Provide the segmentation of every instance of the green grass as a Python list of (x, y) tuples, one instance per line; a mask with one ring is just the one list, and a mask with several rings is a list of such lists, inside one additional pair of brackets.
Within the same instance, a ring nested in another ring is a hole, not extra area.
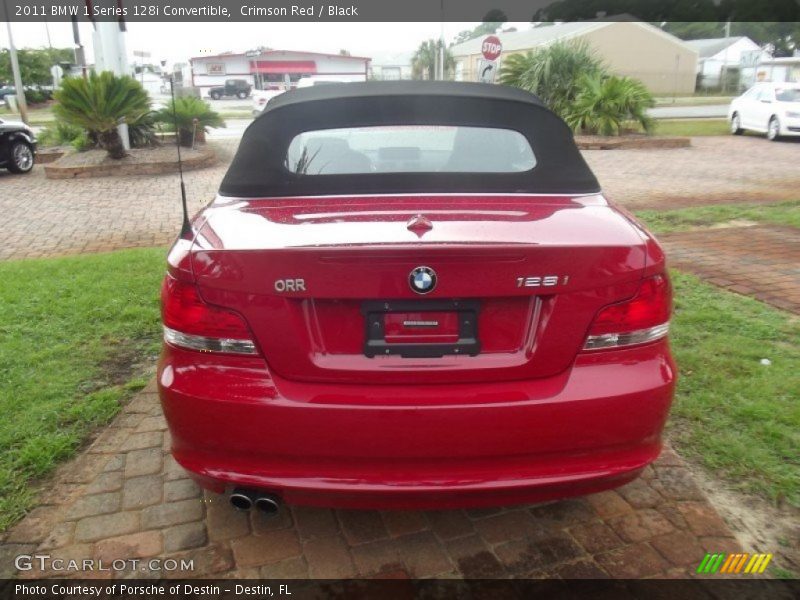
[(728, 104), (735, 96), (718, 93), (716, 95), (712, 94), (700, 94), (674, 97), (670, 96), (662, 97), (655, 97), (656, 106), (669, 106), (673, 105), (682, 106), (694, 106), (709, 105)]
[(220, 116), (224, 119), (248, 119), (253, 118), (252, 109), (242, 109), (240, 110), (230, 109), (223, 111), (219, 111)]
[[(73, 455), (90, 433), (117, 414), (122, 402), (146, 381), (132, 365), (152, 365), (159, 344), (158, 289), (164, 262), (163, 249), (144, 249), (85, 256), (0, 263), (0, 415), (0, 531), (8, 527), (34, 502), (34, 480), (48, 473), (59, 462)], [(796, 393), (800, 388), (800, 320), (749, 298), (725, 292), (685, 274), (673, 273), (676, 302), (672, 339), (681, 374), (670, 430), (679, 451), (707, 467), (715, 475), (744, 490), (800, 507), (800, 404)], [(759, 363), (763, 357), (773, 361), (768, 367)]]
[(115, 416), (125, 398), (144, 385), (144, 366), (150, 369), (158, 350), (159, 336), (158, 292), (164, 268), (164, 249), (147, 249), (62, 258), (0, 262), (0, 469), (0, 532), (20, 517), (35, 499), (31, 483), (51, 470), (60, 461), (72, 455), (92, 431)]
[(711, 136), (726, 135), (730, 134), (729, 127), (726, 119), (661, 119), (656, 121), (655, 135), (670, 136)]
[[(40, 108), (28, 108), (28, 125), (45, 125), (55, 121), (51, 106), (45, 106)], [(0, 118), (6, 118), (10, 120), (21, 120), (21, 117), (19, 113), (15, 113), (0, 105)]]
[(762, 223), (772, 223), (792, 226), (800, 228), (800, 199), (786, 202), (770, 204), (738, 204), (710, 205), (665, 211), (647, 210), (636, 211), (636, 215), (655, 233), (665, 233), (724, 223), (734, 220), (747, 220)]
[[(775, 502), (785, 501), (794, 506), (800, 506), (800, 406), (798, 395), (800, 388), (800, 319), (752, 299), (718, 289), (690, 275), (673, 273), (676, 305), (671, 338), (680, 373), (677, 397), (673, 408), (670, 431), (680, 453), (704, 465), (715, 477), (724, 479), (737, 488), (764, 496)], [(773, 363), (767, 367), (759, 362), (765, 357)]]

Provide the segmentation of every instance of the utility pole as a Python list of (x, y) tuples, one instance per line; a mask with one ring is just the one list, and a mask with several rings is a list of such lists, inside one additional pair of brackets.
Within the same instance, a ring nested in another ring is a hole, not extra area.
[(9, 43), (9, 48), (11, 64), (14, 80), (16, 98), (22, 121), (28, 123), (27, 105), (18, 60), (17, 54), (13, 39), (10, 20), (8, 16), (8, 6), (4, 0), (4, 6)]
[[(122, 22), (100, 20), (95, 23), (94, 43), (96, 62), (96, 68), (101, 71), (110, 71), (119, 76), (130, 76), (122, 26)], [(126, 123), (120, 123), (118, 127), (119, 134), (126, 150), (130, 149), (130, 142), (128, 132), (128, 127)]]
[(723, 65), (721, 71), (721, 83), (720, 87), (723, 94), (726, 92), (727, 85), (728, 61), (728, 55), (730, 32), (731, 28), (731, 24), (730, 20), (725, 23), (725, 42), (726, 44), (724, 52), (723, 61)]
[(74, 46), (74, 59), (75, 63), (81, 70), (82, 77), (87, 78), (87, 71), (84, 48), (82, 44), (81, 44), (77, 18), (74, 15), (71, 19), (72, 23)]
[(444, 0), (440, 0), (441, 15), (440, 24), (440, 43), (439, 53), (440, 75), (440, 80), (445, 80), (445, 69), (444, 24)]

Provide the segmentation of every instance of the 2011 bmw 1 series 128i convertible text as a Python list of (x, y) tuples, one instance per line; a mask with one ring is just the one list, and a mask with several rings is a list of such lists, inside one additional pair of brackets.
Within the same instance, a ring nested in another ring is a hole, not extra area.
[(230, 494), (233, 505), (273, 510), (277, 502), (344, 507), (441, 508), (534, 502), (594, 492), (627, 483), (657, 457), (677, 375), (667, 342), (672, 296), (662, 251), (652, 236), (630, 217), (604, 199), (567, 126), (532, 94), (503, 86), (432, 82), (370, 82), (313, 87), (277, 96), (247, 130), (215, 200), (196, 217), (171, 250), (162, 295), (165, 342), (158, 375), (162, 405), (171, 430), (174, 458), (205, 487)]

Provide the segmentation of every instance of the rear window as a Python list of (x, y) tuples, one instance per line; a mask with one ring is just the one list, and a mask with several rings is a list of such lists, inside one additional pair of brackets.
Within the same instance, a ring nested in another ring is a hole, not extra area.
[(346, 174), (438, 172), (447, 173), (516, 173), (532, 170), (536, 164), (535, 156), (526, 138), (519, 132), (508, 129), (456, 126), (402, 126), (398, 125), (319, 130), (302, 133), (294, 137), (288, 148), (285, 165), (290, 172), (305, 175), (331, 175)]

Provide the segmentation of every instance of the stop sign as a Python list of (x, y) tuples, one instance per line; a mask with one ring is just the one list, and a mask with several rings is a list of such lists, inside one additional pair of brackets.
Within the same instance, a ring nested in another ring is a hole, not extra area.
[(494, 61), (500, 56), (502, 49), (502, 45), (500, 40), (497, 36), (491, 35), (486, 37), (483, 41), (481, 49), (484, 58), (489, 61)]

